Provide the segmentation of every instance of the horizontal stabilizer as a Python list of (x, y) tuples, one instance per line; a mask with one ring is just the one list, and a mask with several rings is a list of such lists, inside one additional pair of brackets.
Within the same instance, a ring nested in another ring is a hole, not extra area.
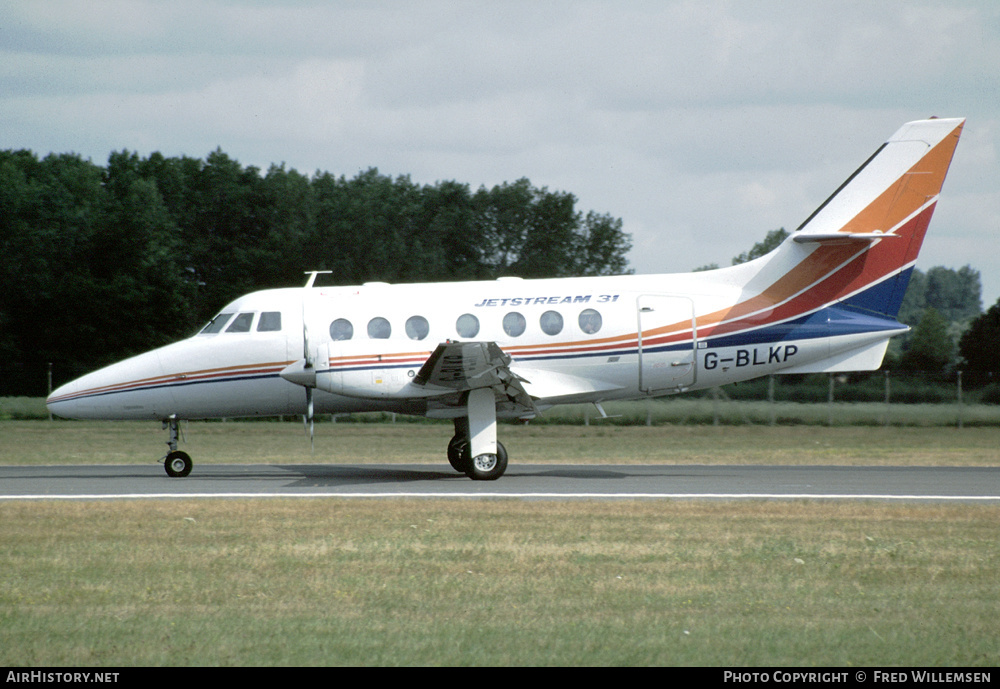
[(818, 243), (829, 244), (869, 243), (878, 240), (890, 238), (899, 239), (898, 235), (879, 232), (877, 231), (868, 233), (841, 233), (809, 234), (801, 233), (793, 235), (793, 240), (798, 243), (803, 244)]

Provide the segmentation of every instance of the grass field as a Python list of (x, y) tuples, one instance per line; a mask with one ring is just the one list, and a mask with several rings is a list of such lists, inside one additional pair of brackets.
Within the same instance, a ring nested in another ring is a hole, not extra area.
[[(502, 425), (498, 432), (513, 462), (589, 463), (758, 464), (933, 465), (1000, 466), (1000, 427), (902, 427), (736, 426), (687, 425), (679, 426), (615, 426), (594, 424), (587, 426), (534, 425)], [(444, 451), (453, 429), (449, 423), (423, 424), (323, 423), (316, 426), (315, 447), (312, 451), (301, 422), (248, 423), (192, 422), (184, 424), (181, 448), (190, 453), (196, 465), (218, 463), (311, 463), (350, 464), (380, 462), (445, 463)], [(82, 422), (0, 421), (0, 464), (127, 464), (156, 462), (166, 451), (166, 434), (156, 422)]]
[[(546, 411), (531, 423), (535, 425), (583, 425), (589, 421), (607, 426), (674, 425), (708, 424), (717, 425), (782, 425), (935, 427), (960, 426), (1000, 427), (1000, 404), (885, 404), (873, 402), (803, 403), (728, 399), (719, 391), (715, 400), (710, 397), (682, 396), (639, 401), (609, 402), (603, 406), (611, 417), (597, 422), (598, 414), (594, 406), (585, 404), (559, 406)], [(40, 420), (49, 418), (44, 398), (0, 397), (0, 420)], [(351, 417), (360, 422), (389, 419), (388, 414), (358, 414)]]
[[(913, 505), (843, 502), (388, 500), (301, 500), (0, 502), (0, 663), (9, 666), (264, 665), (870, 665), (996, 666), (1000, 660), (1000, 598), (997, 594), (1000, 507), (988, 505)], [(592, 426), (502, 426), (501, 435), (515, 462), (778, 463), (1000, 465), (1000, 428), (693, 426)], [(441, 462), (449, 424), (320, 424), (313, 454), (300, 423), (191, 423), (184, 428), (196, 464), (214, 462)], [(165, 433), (155, 423), (1, 421), (0, 460), (5, 464), (153, 463), (164, 450)]]
[(0, 663), (9, 666), (259, 665), (836, 665), (995, 666), (1000, 660), (997, 642), (1000, 613), (996, 574), (1000, 561), (996, 532), (1000, 507), (790, 503), (440, 501), (244, 500), (87, 503), (0, 503), (4, 573), (0, 581)]

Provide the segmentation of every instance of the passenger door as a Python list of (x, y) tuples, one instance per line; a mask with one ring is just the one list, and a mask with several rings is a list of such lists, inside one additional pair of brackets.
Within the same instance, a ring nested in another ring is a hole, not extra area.
[(670, 295), (650, 294), (638, 296), (637, 301), (639, 368), (639, 389), (650, 394), (680, 392), (692, 386), (697, 378), (696, 352), (697, 334), (693, 300), (687, 297)]

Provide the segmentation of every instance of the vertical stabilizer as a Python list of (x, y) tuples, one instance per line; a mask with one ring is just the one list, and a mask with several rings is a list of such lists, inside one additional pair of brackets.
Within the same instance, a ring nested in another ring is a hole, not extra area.
[(882, 322), (887, 330), (900, 329), (896, 316), (964, 124), (964, 119), (931, 119), (905, 124), (853, 174), (775, 251), (754, 261), (726, 269), (724, 281), (741, 286), (741, 297), (733, 307), (697, 316), (701, 336), (723, 336), (753, 330), (784, 327), (807, 320), (828, 322), (834, 316), (826, 311), (830, 307)]
[(930, 119), (905, 124), (856, 172), (800, 226), (791, 239), (802, 246), (815, 246), (802, 266), (831, 261), (837, 266), (823, 283), (816, 285), (817, 296), (828, 302), (838, 301), (848, 306), (894, 318), (897, 314), (964, 124), (964, 119)]

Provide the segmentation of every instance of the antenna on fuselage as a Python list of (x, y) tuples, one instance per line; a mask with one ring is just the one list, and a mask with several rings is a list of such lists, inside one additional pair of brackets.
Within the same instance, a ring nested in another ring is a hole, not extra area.
[(332, 270), (317, 270), (315, 271), (307, 271), (303, 273), (310, 276), (307, 281), (305, 288), (313, 288), (316, 277), (320, 274), (329, 274), (333, 272)]

